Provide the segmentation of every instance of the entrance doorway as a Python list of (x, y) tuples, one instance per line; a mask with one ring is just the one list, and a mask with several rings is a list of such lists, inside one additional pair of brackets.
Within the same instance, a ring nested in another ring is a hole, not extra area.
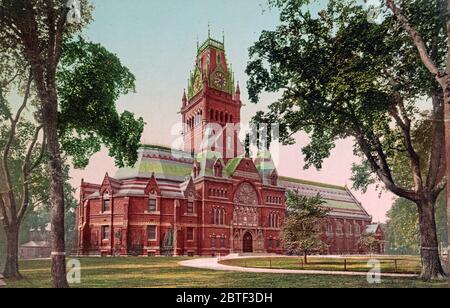
[(253, 253), (253, 238), (251, 234), (252, 233), (247, 232), (244, 236), (243, 241), (243, 253)]

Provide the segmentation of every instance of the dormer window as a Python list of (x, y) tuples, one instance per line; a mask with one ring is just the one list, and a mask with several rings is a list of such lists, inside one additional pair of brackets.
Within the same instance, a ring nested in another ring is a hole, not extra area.
[(193, 172), (194, 174), (194, 178), (197, 178), (198, 176), (198, 170), (197, 166), (194, 166)]
[(220, 161), (217, 161), (215, 165), (214, 166), (214, 176), (217, 177), (222, 177), (223, 175), (223, 167)]
[(187, 207), (187, 213), (189, 214), (193, 214), (194, 212), (194, 202), (188, 202)]
[(151, 212), (156, 212), (157, 210), (157, 202), (156, 198), (154, 198), (150, 197), (148, 205), (148, 211)]
[(107, 212), (111, 211), (111, 203), (110, 198), (108, 193), (107, 193), (103, 196), (102, 211), (103, 212)]
[(270, 182), (271, 180), (271, 185), (273, 186), (277, 186), (277, 184), (278, 178), (276, 173), (274, 172), (271, 177)]

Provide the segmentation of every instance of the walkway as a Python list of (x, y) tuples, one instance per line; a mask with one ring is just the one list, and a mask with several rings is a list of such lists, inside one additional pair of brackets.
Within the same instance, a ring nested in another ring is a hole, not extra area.
[[(309, 275), (324, 275), (347, 276), (362, 276), (366, 277), (368, 273), (366, 272), (333, 271), (307, 270), (297, 270), (277, 269), (255, 268), (247, 268), (235, 266), (231, 266), (220, 264), (218, 258), (203, 258), (199, 259), (195, 259), (179, 262), (181, 266), (201, 269), (205, 269), (219, 271), (244, 272), (255, 273), (265, 273), (286, 274)], [(381, 277), (402, 278), (416, 278), (419, 276), (412, 274), (403, 274), (381, 273)], [(232, 259), (247, 258), (249, 257), (233, 257)], [(232, 258), (225, 258), (230, 259)]]

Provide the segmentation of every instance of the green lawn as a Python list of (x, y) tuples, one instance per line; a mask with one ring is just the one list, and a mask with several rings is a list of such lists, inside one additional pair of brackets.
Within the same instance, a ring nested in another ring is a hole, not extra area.
[[(81, 258), (82, 274), (82, 283), (78, 285), (72, 285), (72, 287), (105, 288), (119, 287), (128, 288), (168, 288), (177, 287), (210, 288), (214, 287), (233, 288), (267, 288), (271, 287), (280, 288), (313, 288), (328, 288), (347, 287), (351, 288), (372, 287), (445, 287), (446, 283), (424, 283), (415, 279), (383, 279), (382, 285), (369, 285), (364, 277), (327, 276), (321, 275), (314, 276), (270, 274), (239, 273), (214, 271), (186, 268), (179, 266), (178, 262), (186, 259), (178, 258)], [(7, 281), (8, 287), (14, 288), (21, 287), (50, 287), (51, 283), (49, 267), (49, 261), (21, 261), (21, 272), (25, 278), (21, 281)]]
[(363, 272), (367, 272), (372, 268), (368, 264), (368, 260), (375, 259), (381, 263), (381, 269), (382, 273), (395, 273), (420, 274), (421, 266), (420, 258), (411, 256), (391, 257), (354, 257), (336, 258), (326, 258), (308, 257), (308, 265), (304, 265), (303, 258), (290, 257), (282, 258), (256, 258), (246, 259), (226, 260), (221, 262), (222, 264), (234, 266), (258, 268), (288, 269), (297, 270), (312, 270), (335, 271), (344, 271), (346, 267), (348, 271)]

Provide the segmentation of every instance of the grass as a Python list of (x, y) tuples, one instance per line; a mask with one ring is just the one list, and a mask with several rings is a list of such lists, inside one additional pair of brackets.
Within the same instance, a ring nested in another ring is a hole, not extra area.
[(367, 262), (373, 258), (380, 262), (382, 273), (391, 273), (414, 274), (420, 273), (421, 267), (420, 257), (410, 256), (403, 256), (401, 257), (356, 257), (334, 258), (325, 258), (309, 257), (307, 266), (303, 262), (303, 258), (290, 257), (280, 258), (256, 258), (246, 259), (226, 260), (221, 262), (222, 264), (234, 266), (257, 268), (289, 269), (294, 270), (312, 270), (335, 271), (346, 271), (363, 272), (367, 272), (373, 268)]
[[(327, 276), (322, 275), (312, 276), (277, 274), (266, 274), (222, 272), (181, 267), (178, 263), (186, 258), (162, 258), (80, 258), (81, 266), (81, 284), (71, 286), (75, 288), (197, 288), (339, 288), (344, 287), (351, 288), (380, 287), (385, 288), (426, 287), (446, 287), (446, 283), (425, 283), (416, 279), (383, 279), (381, 285), (369, 285), (365, 277)], [(47, 259), (37, 261), (22, 261), (20, 265), (24, 279), (20, 281), (7, 281), (7, 288), (40, 288), (51, 287), (50, 263)]]

